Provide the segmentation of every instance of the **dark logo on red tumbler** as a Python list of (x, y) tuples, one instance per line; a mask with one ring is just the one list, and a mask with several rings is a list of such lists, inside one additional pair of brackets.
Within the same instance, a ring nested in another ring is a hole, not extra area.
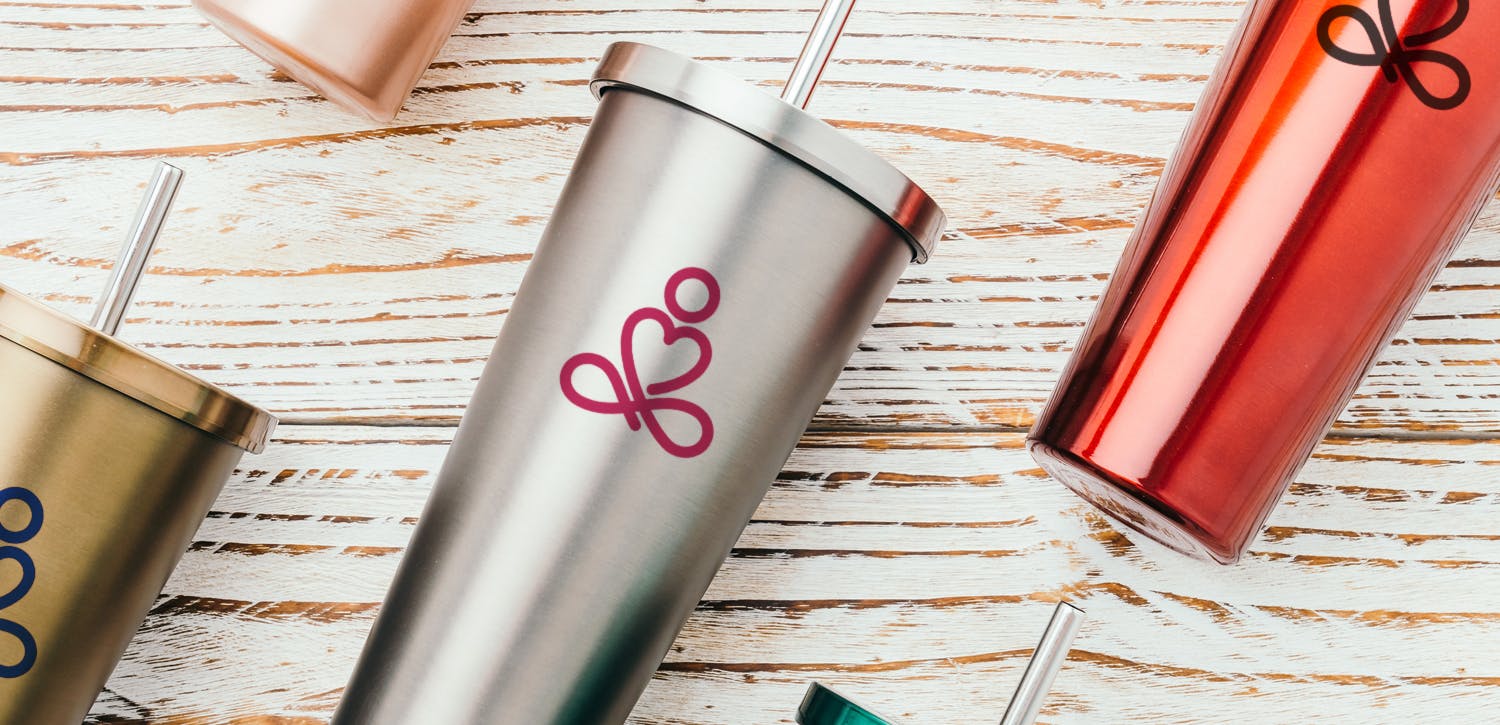
[[(1417, 97), (1429, 107), (1440, 110), (1454, 109), (1466, 100), (1471, 90), (1471, 80), (1468, 70), (1460, 60), (1447, 53), (1421, 47), (1445, 38), (1458, 29), (1466, 19), (1469, 9), (1469, 0), (1457, 0), (1454, 14), (1441, 25), (1431, 30), (1400, 37), (1389, 0), (1379, 0), (1378, 10), (1380, 17), (1378, 22), (1366, 11), (1354, 5), (1337, 5), (1324, 12), (1319, 21), (1317, 31), (1319, 43), (1328, 55), (1340, 61), (1358, 66), (1379, 67), (1389, 82), (1403, 80)], [(1426, 87), (1414, 69), (1414, 64), (1421, 62), (1442, 66), (1453, 72), (1457, 82), (1457, 88), (1450, 96), (1438, 97)], [(1334, 23), (1342, 17), (1362, 27), (1370, 42), (1372, 52), (1366, 53), (1347, 50), (1334, 43), (1331, 31)]]
[[(706, 451), (712, 442), (714, 430), (711, 418), (701, 406), (684, 399), (666, 395), (686, 387), (704, 374), (712, 359), (712, 345), (703, 331), (687, 325), (707, 321), (719, 305), (720, 289), (714, 276), (702, 268), (690, 267), (680, 270), (671, 276), (664, 289), (664, 308), (644, 307), (634, 311), (626, 319), (620, 332), (620, 368), (603, 355), (587, 352), (574, 355), (562, 367), (560, 378), (562, 391), (569, 401), (586, 411), (623, 416), (631, 430), (639, 430), (643, 424), (660, 447), (676, 457), (692, 458)], [(663, 343), (669, 347), (684, 341), (696, 347), (697, 359), (689, 370), (670, 379), (642, 384), (633, 343), (636, 327), (648, 321), (661, 329)], [(614, 400), (596, 400), (581, 393), (573, 384), (574, 373), (586, 365), (601, 370), (612, 389)], [(696, 440), (684, 445), (672, 439), (657, 419), (660, 411), (674, 411), (689, 416), (698, 426), (699, 434)], [(689, 280), (696, 280), (706, 288), (707, 298), (697, 310), (685, 309), (679, 299), (680, 287)]]

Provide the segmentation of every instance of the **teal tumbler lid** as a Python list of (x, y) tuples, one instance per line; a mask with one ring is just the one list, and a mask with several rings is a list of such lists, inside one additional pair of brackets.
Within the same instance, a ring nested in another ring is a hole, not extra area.
[(798, 709), (796, 721), (801, 725), (893, 725), (893, 723), (877, 715), (819, 683), (815, 682), (810, 685), (804, 698)]

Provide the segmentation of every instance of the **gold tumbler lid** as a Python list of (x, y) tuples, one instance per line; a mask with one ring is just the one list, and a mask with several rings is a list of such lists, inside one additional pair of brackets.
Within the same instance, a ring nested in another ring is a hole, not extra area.
[(0, 285), (0, 336), (174, 418), (220, 438), (251, 453), (261, 453), (277, 421), (274, 416), (221, 389), (2, 285)]

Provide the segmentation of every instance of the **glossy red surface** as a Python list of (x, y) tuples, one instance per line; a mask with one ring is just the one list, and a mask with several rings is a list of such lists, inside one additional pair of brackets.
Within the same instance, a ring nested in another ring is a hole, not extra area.
[[(1047, 471), (1116, 518), (1179, 550), (1227, 563), (1238, 559), (1377, 356), (1494, 192), (1500, 146), (1500, 3), (1493, 0), (1282, 0), (1251, 3), (1054, 394), (1031, 435), (1031, 451)], [(1392, 33), (1401, 40), (1396, 53), (1387, 53)]]

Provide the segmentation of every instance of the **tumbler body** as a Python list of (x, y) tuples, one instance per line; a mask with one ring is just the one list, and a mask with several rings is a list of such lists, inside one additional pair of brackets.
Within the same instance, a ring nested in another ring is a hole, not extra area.
[[(7, 412), (0, 422), (0, 725), (73, 725), (83, 720), (246, 447), (259, 450), (274, 421), (270, 417), (133, 350), (0, 287), (0, 408)], [(225, 438), (180, 419), (195, 413), (173, 408), (173, 388), (190, 396), (179, 400), (210, 419), (232, 407), (249, 436)]]
[(264, 60), (320, 94), (354, 112), (382, 122), (392, 120), (424, 72), (472, 5), (473, 0), (192, 0), (195, 7), (220, 30)]
[(1127, 525), (1179, 550), (1227, 563), (1238, 559), (1367, 371), (1494, 192), (1500, 149), (1500, 49), (1490, 32), (1500, 27), (1500, 4), (1452, 0), (1260, 0), (1251, 3), (1238, 29), (1029, 442), (1031, 452), (1051, 475)]
[[(604, 723), (624, 720), (914, 252), (901, 230), (854, 195), (767, 143), (676, 100), (621, 85), (603, 92), (595, 119), (516, 297), (335, 720), (339, 723)], [(621, 401), (633, 389), (687, 403), (656, 411), (654, 425), (639, 408), (635, 427)]]

